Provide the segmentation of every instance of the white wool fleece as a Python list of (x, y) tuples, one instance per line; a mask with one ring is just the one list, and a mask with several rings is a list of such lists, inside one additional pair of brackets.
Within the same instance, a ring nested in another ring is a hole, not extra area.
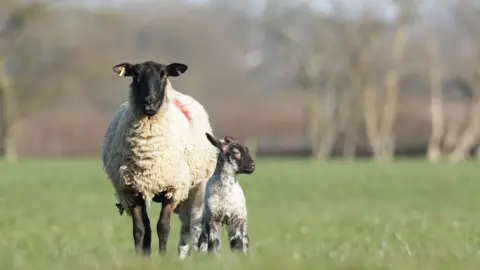
[[(142, 194), (148, 206), (155, 194), (163, 192), (177, 204), (188, 197), (189, 190), (194, 184), (207, 179), (212, 173), (215, 166), (216, 150), (205, 138), (205, 130), (211, 131), (208, 116), (201, 105), (193, 99), (176, 91), (168, 84), (166, 91), (167, 98), (157, 114), (152, 117), (136, 117), (130, 102), (125, 102), (116, 113), (107, 129), (102, 148), (103, 166), (116, 191), (116, 197), (130, 216), (129, 210), (132, 203), (133, 195), (129, 190)], [(191, 124), (182, 112), (173, 102), (177, 97), (189, 111), (192, 118)], [(199, 140), (201, 134), (204, 140)]]

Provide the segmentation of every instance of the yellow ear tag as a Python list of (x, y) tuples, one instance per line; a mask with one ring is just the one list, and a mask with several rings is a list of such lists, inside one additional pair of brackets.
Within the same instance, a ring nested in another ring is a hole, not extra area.
[(120, 71), (119, 76), (124, 76), (125, 72), (125, 67), (122, 67)]

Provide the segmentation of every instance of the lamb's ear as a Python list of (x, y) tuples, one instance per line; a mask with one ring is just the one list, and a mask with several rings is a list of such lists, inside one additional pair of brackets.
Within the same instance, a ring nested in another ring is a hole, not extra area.
[(219, 149), (223, 149), (222, 148), (223, 145), (221, 141), (217, 139), (212, 135), (208, 133), (205, 133), (207, 138), (213, 146), (214, 146)]
[(230, 143), (234, 141), (235, 139), (233, 137), (229, 136), (225, 136), (224, 139), (226, 143)]
[(166, 68), (166, 69), (168, 76), (173, 77), (175, 77), (185, 73), (188, 68), (188, 66), (184, 64), (180, 63), (170, 63)]
[(129, 63), (123, 63), (116, 65), (115, 65), (112, 70), (120, 76), (124, 76), (128, 77), (133, 76), (135, 72), (135, 66)]

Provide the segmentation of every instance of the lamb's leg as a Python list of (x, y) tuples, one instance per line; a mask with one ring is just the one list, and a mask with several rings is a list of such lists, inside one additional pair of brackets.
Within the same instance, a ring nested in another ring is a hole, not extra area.
[(149, 219), (146, 210), (145, 201), (144, 203), (143, 199), (137, 198), (134, 205), (131, 208), (132, 219), (133, 225), (133, 233), (135, 248), (137, 254), (143, 253), (145, 255), (150, 255), (151, 231)]
[(239, 221), (232, 222), (228, 227), (228, 234), (230, 246), (231, 251), (235, 252), (239, 251), (243, 251), (245, 253), (247, 252), (248, 248), (247, 222), (243, 220), (237, 220)]
[(171, 215), (175, 207), (175, 206), (172, 202), (165, 200), (162, 204), (160, 215), (159, 219), (157, 223), (157, 233), (159, 241), (159, 249), (161, 254), (166, 254), (167, 252), (167, 245), (170, 229), (170, 225)]
[(247, 253), (249, 248), (249, 242), (248, 227), (248, 223), (247, 219), (246, 219), (243, 224), (242, 232), (243, 240), (243, 246), (242, 248), (244, 253)]
[(220, 232), (220, 224), (221, 223), (212, 220), (204, 222), (205, 230), (208, 236), (208, 251), (209, 253), (213, 252), (217, 254), (219, 253), (221, 247)]

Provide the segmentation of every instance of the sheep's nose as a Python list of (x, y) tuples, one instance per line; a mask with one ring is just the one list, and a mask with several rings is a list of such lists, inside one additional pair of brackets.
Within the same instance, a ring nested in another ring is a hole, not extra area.
[(144, 101), (144, 105), (148, 106), (152, 105), (153, 101), (153, 99), (149, 98), (145, 98)]

